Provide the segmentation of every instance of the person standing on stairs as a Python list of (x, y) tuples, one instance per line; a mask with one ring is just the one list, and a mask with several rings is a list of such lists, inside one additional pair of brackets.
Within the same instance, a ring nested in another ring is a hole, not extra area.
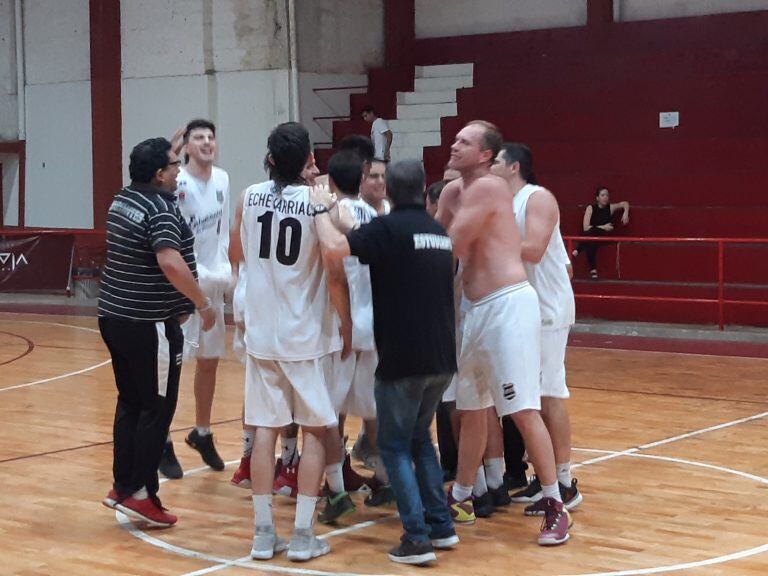
[(375, 148), (375, 158), (388, 163), (391, 159), (391, 148), (393, 140), (393, 134), (386, 121), (378, 116), (375, 110), (371, 105), (363, 107), (362, 116), (365, 121), (371, 123), (371, 132), (370, 136)]

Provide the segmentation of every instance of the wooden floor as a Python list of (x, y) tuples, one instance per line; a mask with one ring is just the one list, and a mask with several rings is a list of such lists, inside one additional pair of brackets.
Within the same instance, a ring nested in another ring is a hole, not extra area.
[[(0, 575), (98, 575), (129, 574), (154, 575), (351, 574), (538, 575), (625, 575), (683, 573), (698, 576), (768, 574), (768, 359), (759, 359), (584, 348), (569, 348), (568, 364), (577, 476), (585, 500), (575, 513), (571, 542), (556, 549), (542, 549), (534, 543), (540, 520), (523, 517), (520, 507), (511, 507), (474, 526), (458, 528), (462, 542), (458, 550), (440, 553), (438, 565), (428, 570), (395, 565), (388, 560), (385, 552), (396, 542), (401, 530), (392, 510), (366, 511), (358, 495), (359, 512), (334, 529), (317, 525), (332, 543), (332, 554), (307, 564), (290, 564), (283, 557), (267, 564), (248, 561), (253, 518), (249, 493), (227, 483), (239, 454), (243, 368), (231, 358), (222, 363), (214, 411), (216, 440), (229, 467), (221, 473), (201, 468), (198, 456), (183, 445), (183, 435), (193, 423), (191, 365), (184, 370), (179, 407), (173, 427), (179, 456), (189, 476), (162, 485), (162, 501), (181, 518), (177, 526), (167, 530), (138, 529), (98, 503), (111, 484), (111, 430), (115, 393), (108, 355), (91, 318), (0, 313)], [(280, 534), (288, 535), (294, 502), (276, 496), (275, 509)]]

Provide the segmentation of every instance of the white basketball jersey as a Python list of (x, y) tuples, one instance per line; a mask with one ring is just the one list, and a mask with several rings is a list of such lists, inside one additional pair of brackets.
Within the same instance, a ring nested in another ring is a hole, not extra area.
[[(575, 304), (573, 291), (566, 267), (569, 261), (560, 230), (558, 220), (541, 261), (537, 264), (523, 261), (529, 281), (536, 291), (539, 297), (542, 325), (543, 329), (557, 329), (572, 325), (575, 321)], [(525, 239), (527, 203), (531, 195), (543, 188), (528, 183), (514, 196), (514, 208), (521, 239)]]
[(245, 191), (241, 232), (246, 268), (246, 298), (244, 310), (247, 352), (255, 358), (284, 361), (298, 361), (318, 358), (342, 349), (338, 317), (330, 302), (318, 238), (309, 198), (309, 188), (305, 186), (288, 186), (278, 193), (272, 180), (251, 186)]
[[(347, 280), (349, 286), (351, 313), (353, 325), (352, 338), (352, 347), (356, 350), (375, 350), (375, 345), (373, 329), (373, 315), (372, 292), (369, 266), (361, 264), (356, 256), (348, 256), (343, 259)], [(376, 211), (362, 199), (344, 198), (338, 203), (349, 211), (358, 225), (366, 224), (378, 216)]]
[(194, 247), (199, 282), (204, 290), (211, 286), (226, 286), (231, 276), (231, 267), (228, 256), (229, 236), (229, 177), (225, 171), (213, 166), (211, 178), (207, 181), (198, 180), (184, 168), (180, 169), (177, 179), (177, 195), (179, 209), (195, 236)]

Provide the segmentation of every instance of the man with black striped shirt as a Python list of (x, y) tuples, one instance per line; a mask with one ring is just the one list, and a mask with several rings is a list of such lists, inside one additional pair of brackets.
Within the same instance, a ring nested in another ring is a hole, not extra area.
[(174, 194), (180, 162), (165, 138), (153, 138), (140, 143), (131, 152), (129, 170), (132, 182), (115, 196), (107, 217), (107, 259), (102, 275), (98, 311), (101, 334), (110, 352), (118, 393), (114, 427), (113, 487), (102, 503), (155, 526), (167, 527), (176, 523), (177, 518), (163, 508), (157, 495), (159, 485), (157, 469), (176, 406), (182, 357), (183, 337), (180, 325), (196, 307), (206, 331), (215, 324), (215, 312), (197, 284), (192, 233), (177, 208)]

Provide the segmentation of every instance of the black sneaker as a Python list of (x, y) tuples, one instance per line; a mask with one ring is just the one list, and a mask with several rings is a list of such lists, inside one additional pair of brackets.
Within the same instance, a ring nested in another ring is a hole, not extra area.
[(403, 540), (398, 547), (392, 549), (389, 553), (389, 559), (394, 562), (399, 563), (415, 565), (423, 565), (437, 560), (432, 544), (428, 541), (422, 542), (413, 542), (409, 540)]
[(185, 440), (188, 445), (200, 453), (204, 462), (209, 466), (215, 470), (220, 471), (224, 470), (224, 463), (215, 448), (213, 441), (213, 434), (204, 435), (200, 435), (195, 427), (188, 435)]
[(511, 497), (511, 501), (515, 503), (534, 503), (541, 499), (543, 495), (541, 484), (537, 477), (534, 476), (531, 480), (527, 487), (512, 494)]
[(504, 473), (503, 482), (504, 480), (504, 486), (507, 491), (518, 491), (527, 487), (528, 485), (528, 479), (524, 471), (519, 474), (511, 474), (507, 472)]
[(566, 509), (569, 511), (574, 509), (582, 502), (583, 498), (577, 486), (578, 481), (576, 479), (572, 479), (571, 486), (566, 486), (562, 483), (558, 482), (560, 492), (562, 500)]
[(158, 469), (161, 474), (167, 478), (172, 479), (179, 479), (183, 477), (183, 470), (175, 454), (173, 443), (166, 440), (159, 464)]
[(495, 489), (489, 487), (488, 493), (490, 495), (492, 502), (495, 507), (507, 506), (511, 504), (511, 499), (505, 486), (503, 484)]
[(381, 483), (375, 476), (369, 484), (372, 493), (364, 499), (364, 504), (369, 507), (377, 507), (392, 503), (396, 500), (391, 485)]
[(490, 492), (487, 492), (482, 495), (473, 497), (474, 509), (476, 517), (485, 518), (490, 517), (496, 509)]
[(354, 513), (356, 510), (356, 506), (346, 491), (338, 493), (334, 493), (327, 489), (326, 504), (325, 508), (318, 516), (318, 521), (323, 524), (329, 524), (344, 516)]

